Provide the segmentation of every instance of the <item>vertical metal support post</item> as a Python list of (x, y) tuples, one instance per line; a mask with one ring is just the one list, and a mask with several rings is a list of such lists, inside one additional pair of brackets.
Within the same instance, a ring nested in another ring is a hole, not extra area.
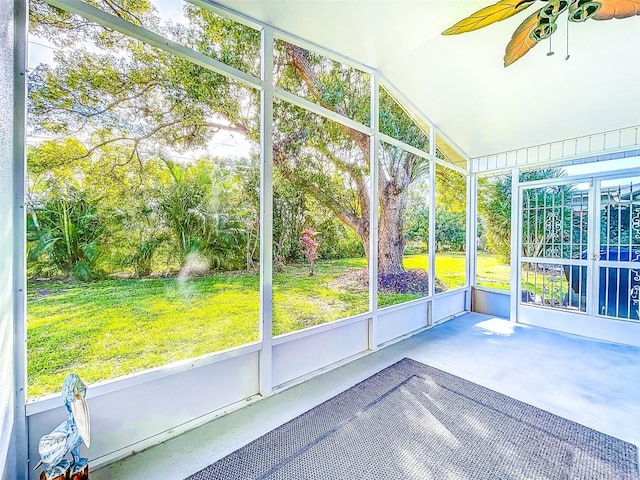
[(600, 277), (597, 259), (599, 258), (600, 248), (600, 226), (601, 196), (600, 189), (601, 183), (600, 179), (591, 178), (590, 183), (588, 204), (587, 225), (588, 236), (587, 241), (587, 269), (586, 286), (584, 286), (588, 296), (586, 306), (586, 315), (599, 315), (599, 294), (601, 286), (599, 284)]
[(27, 63), (28, 9), (26, 0), (17, 0), (15, 4), (14, 71), (14, 102), (13, 163), (14, 167), (13, 186), (14, 199), (13, 222), (14, 247), (13, 252), (14, 292), (14, 325), (15, 388), (16, 392), (15, 409), (17, 465), (17, 478), (28, 478), (29, 467), (28, 448), (28, 436), (26, 412), (27, 388), (27, 355), (26, 256), (26, 223), (25, 204), (26, 166), (26, 143)]
[(429, 261), (428, 259), (429, 294), (431, 301), (429, 307), (427, 326), (434, 325), (433, 315), (435, 298), (435, 281), (436, 277), (435, 260), (435, 227), (436, 191), (436, 171), (437, 165), (435, 161), (436, 155), (436, 134), (434, 126), (430, 127), (430, 138), (429, 147), (430, 151), (429, 186), (429, 236), (428, 241)]
[[(475, 172), (467, 176), (467, 206), (466, 217), (467, 237), (466, 260), (466, 265), (468, 293), (465, 300), (465, 309), (471, 312), (471, 300), (473, 289), (476, 285), (477, 257), (477, 235), (478, 191), (477, 187), (478, 183), (478, 177)], [(470, 161), (468, 161), (468, 167), (470, 167)]]
[(377, 281), (378, 275), (378, 201), (379, 149), (380, 145), (379, 126), (379, 73), (375, 70), (371, 75), (371, 91), (370, 96), (371, 102), (370, 107), (371, 127), (374, 132), (370, 139), (370, 180), (369, 239), (369, 309), (371, 313), (368, 328), (368, 349), (372, 351), (377, 350), (377, 333), (378, 315), (377, 311), (378, 295)]
[(260, 188), (260, 331), (262, 345), (259, 360), (259, 386), (261, 395), (268, 395), (272, 393), (272, 339), (273, 335), (272, 318), (273, 277), (272, 272), (273, 254), (272, 250), (273, 218), (273, 94), (273, 31), (265, 26), (261, 33), (261, 78), (263, 82), (263, 88), (260, 93), (261, 107), (260, 130), (261, 165)]
[(3, 94), (0, 104), (0, 143), (4, 148), (0, 149), (0, 209), (0, 305), (0, 375), (3, 379), (3, 385), (0, 389), (0, 477), (26, 479), (28, 475), (28, 442), (26, 411), (26, 260), (24, 193), (25, 184), (26, 102), (27, 32), (27, 2), (23, 0), (8, 3), (0, 11), (0, 23), (5, 28), (0, 28), (0, 84)]
[(519, 173), (519, 168), (512, 169), (511, 200), (511, 253), (510, 257), (511, 269), (511, 286), (510, 309), (510, 321), (514, 322), (518, 322), (518, 307), (520, 303), (520, 284), (521, 268), (520, 264), (521, 238), (521, 221), (522, 215), (521, 210), (522, 200), (522, 196), (520, 188)]

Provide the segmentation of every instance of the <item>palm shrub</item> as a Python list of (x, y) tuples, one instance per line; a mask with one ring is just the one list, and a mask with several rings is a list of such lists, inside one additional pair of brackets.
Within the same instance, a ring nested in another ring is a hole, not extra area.
[(127, 258), (128, 262), (133, 268), (135, 273), (138, 278), (148, 276), (152, 273), (154, 256), (159, 248), (167, 241), (167, 237), (163, 236), (159, 236), (148, 239), (136, 245), (132, 254)]
[(99, 241), (104, 231), (100, 218), (97, 202), (88, 198), (86, 194), (70, 186), (66, 192), (59, 191), (41, 204), (31, 207), (27, 219), (27, 232), (28, 266), (31, 274), (51, 276), (61, 275), (85, 281), (92, 279), (98, 274), (96, 266), (99, 254)]
[(246, 260), (246, 226), (232, 196), (234, 187), (232, 179), (220, 173), (217, 177), (210, 162), (200, 161), (190, 165), (183, 165), (165, 160), (173, 182), (158, 189), (154, 204), (159, 218), (169, 228), (174, 247), (182, 264), (190, 254), (197, 253), (206, 259), (211, 266), (218, 269), (229, 270), (242, 268)]
[[(479, 183), (478, 208), (485, 230), (487, 248), (493, 253), (497, 254), (502, 262), (509, 263), (510, 259), (511, 239), (511, 222), (512, 180), (510, 175), (502, 175), (492, 179), (484, 179)], [(538, 213), (538, 209), (534, 208), (524, 214), (523, 221), (523, 226), (530, 225), (529, 231), (523, 228), (523, 256), (536, 256), (541, 254), (544, 249), (549, 243), (549, 239), (544, 236), (544, 215)], [(571, 195), (572, 188), (568, 185), (557, 186), (529, 189), (527, 195), (528, 201), (533, 205), (556, 205), (559, 212), (566, 199)], [(520, 182), (528, 182), (537, 180), (559, 178), (565, 176), (565, 172), (560, 168), (548, 168), (534, 171), (520, 173)], [(564, 208), (562, 222), (564, 226), (563, 231), (571, 232), (571, 219), (569, 215), (570, 210)]]

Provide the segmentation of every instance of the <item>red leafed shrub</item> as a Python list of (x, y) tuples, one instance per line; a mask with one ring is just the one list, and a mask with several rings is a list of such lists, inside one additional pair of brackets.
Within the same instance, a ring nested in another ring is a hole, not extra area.
[(319, 256), (318, 250), (320, 245), (320, 241), (317, 237), (319, 233), (311, 227), (307, 227), (302, 233), (300, 241), (302, 245), (304, 255), (309, 263), (309, 276), (313, 276), (315, 263)]

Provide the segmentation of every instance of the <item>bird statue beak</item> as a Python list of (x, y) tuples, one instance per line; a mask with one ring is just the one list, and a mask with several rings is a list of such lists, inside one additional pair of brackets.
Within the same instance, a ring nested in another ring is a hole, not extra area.
[(84, 398), (75, 397), (71, 403), (72, 412), (80, 435), (87, 447), (90, 447), (90, 422), (88, 406)]

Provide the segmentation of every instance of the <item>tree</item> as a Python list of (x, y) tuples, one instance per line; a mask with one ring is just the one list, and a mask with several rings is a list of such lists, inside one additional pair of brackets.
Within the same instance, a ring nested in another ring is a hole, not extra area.
[[(369, 136), (286, 104), (279, 104), (277, 109), (279, 120), (274, 148), (274, 163), (282, 176), (306, 191), (320, 204), (333, 211), (335, 215), (358, 234), (367, 254), (370, 235), (369, 214), (372, 207), (369, 192), (369, 163), (370, 159)], [(286, 79), (285, 84), (295, 92), (304, 92), (306, 97), (324, 107), (346, 116), (368, 123), (369, 99), (366, 93), (368, 79), (361, 73), (296, 46), (281, 41), (285, 67), (282, 74)], [(406, 207), (408, 186), (426, 170), (428, 164), (422, 158), (397, 147), (382, 144), (378, 179), (379, 194), (378, 267), (381, 275), (403, 272), (402, 260), (406, 241), (403, 230), (403, 213)], [(381, 129), (417, 148), (428, 149), (427, 137), (388, 94), (382, 94), (380, 104)]]
[[(435, 224), (435, 246), (437, 252), (446, 251), (464, 251), (466, 243), (466, 218), (465, 213), (455, 212), (443, 207), (436, 207)], [(412, 213), (407, 222), (408, 227), (406, 236), (409, 241), (419, 245), (428, 245), (429, 239), (429, 208), (425, 207)]]
[(307, 221), (307, 216), (306, 197), (303, 191), (298, 190), (287, 182), (279, 181), (275, 181), (273, 188), (273, 239), (278, 251), (283, 261), (299, 261), (302, 257), (299, 246), (299, 239), (302, 232)]
[[(228, 78), (151, 47), (35, 1), (32, 5), (32, 28), (66, 50), (57, 53), (55, 67), (39, 66), (30, 76), (30, 109), (40, 128), (62, 134), (82, 130), (88, 157), (105, 146), (117, 144), (127, 152), (112, 161), (113, 165), (144, 162), (167, 148), (179, 151), (206, 146), (212, 135), (221, 130), (233, 131), (255, 141), (259, 138), (256, 91), (240, 86)], [(367, 255), (370, 235), (369, 215), (372, 208), (369, 192), (369, 136), (280, 101), (276, 106), (274, 163), (277, 174), (300, 189), (358, 234)], [(368, 75), (285, 42), (277, 42), (278, 84), (324, 107), (363, 123), (369, 123), (370, 105)], [(191, 5), (184, 6), (189, 25), (161, 25), (149, 2), (95, 0), (96, 6), (136, 24), (149, 25), (188, 46), (245, 71), (255, 72), (260, 45), (258, 33)], [(402, 221), (407, 202), (407, 187), (427, 168), (427, 161), (409, 152), (383, 143), (377, 180), (379, 195), (378, 265), (381, 274), (403, 272), (402, 259), (406, 242)], [(381, 130), (419, 149), (428, 150), (428, 138), (391, 97), (381, 89), (380, 118)], [(91, 42), (96, 47), (89, 50), (83, 46)]]
[(436, 207), (435, 230), (436, 251), (464, 251), (466, 243), (466, 217), (464, 213), (455, 212), (443, 207)]

